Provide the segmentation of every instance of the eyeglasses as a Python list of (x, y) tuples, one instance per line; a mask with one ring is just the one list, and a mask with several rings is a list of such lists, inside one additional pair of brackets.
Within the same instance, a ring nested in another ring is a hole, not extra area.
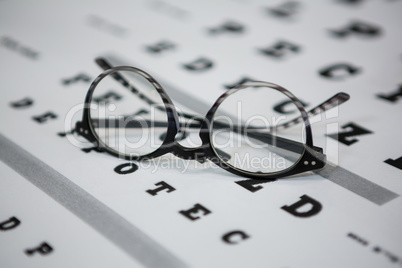
[[(96, 145), (100, 150), (121, 158), (137, 161), (148, 160), (169, 153), (183, 159), (196, 160), (202, 163), (209, 160), (233, 174), (258, 179), (268, 179), (284, 177), (324, 167), (326, 159), (322, 148), (314, 147), (309, 117), (337, 106), (350, 98), (347, 93), (339, 93), (307, 112), (300, 101), (290, 92), (281, 86), (271, 83), (258, 81), (244, 83), (230, 89), (219, 97), (204, 118), (187, 112), (178, 111), (164, 89), (152, 76), (140, 69), (128, 66), (111, 66), (103, 57), (95, 60), (105, 70), (92, 83), (86, 96), (82, 121), (76, 124), (76, 132)], [(199, 130), (200, 145), (189, 147), (190, 140), (188, 133), (193, 130)]]

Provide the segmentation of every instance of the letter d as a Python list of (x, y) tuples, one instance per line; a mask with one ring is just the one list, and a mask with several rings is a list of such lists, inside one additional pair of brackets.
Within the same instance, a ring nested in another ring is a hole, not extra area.
[[(300, 196), (300, 200), (293, 204), (289, 206), (284, 206), (280, 208), (295, 216), (298, 217), (309, 217), (313, 216), (317, 214), (321, 211), (322, 207), (321, 203), (310, 197), (306, 195)], [(299, 210), (299, 209), (307, 204), (311, 204), (313, 206), (307, 211)]]

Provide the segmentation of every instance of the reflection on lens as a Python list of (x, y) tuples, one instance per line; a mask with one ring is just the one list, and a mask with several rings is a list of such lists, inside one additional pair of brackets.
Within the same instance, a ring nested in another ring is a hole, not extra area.
[(155, 151), (162, 145), (163, 141), (162, 137), (166, 135), (168, 124), (167, 114), (161, 97), (154, 85), (145, 78), (146, 74), (139, 70), (133, 68), (127, 67), (128, 70), (115, 70), (103, 78), (98, 84), (93, 92), (90, 109), (90, 124), (96, 135), (103, 145), (120, 154), (127, 156), (141, 156), (149, 154)]
[(230, 95), (221, 103), (216, 112), (212, 121), (211, 134), (211, 141), (217, 155), (225, 162), (233, 167), (247, 172), (268, 174), (283, 171), (292, 167), (298, 162), (304, 151), (305, 138), (304, 135), (304, 123), (296, 124), (286, 124), (301, 116), (301, 113), (294, 102), (286, 95), (266, 84), (254, 84), (257, 86), (251, 86), (241, 89)]

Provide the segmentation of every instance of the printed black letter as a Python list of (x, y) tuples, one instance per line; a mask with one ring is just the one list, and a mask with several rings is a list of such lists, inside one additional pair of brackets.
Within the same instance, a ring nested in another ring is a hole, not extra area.
[(400, 97), (402, 97), (402, 85), (400, 85), (398, 90), (395, 90), (397, 91), (388, 95), (383, 94), (379, 94), (377, 95), (378, 97), (393, 103), (397, 102)]
[(151, 53), (158, 54), (161, 52), (165, 50), (169, 50), (175, 48), (175, 45), (172, 43), (168, 41), (161, 41), (153, 45), (151, 45), (146, 47), (147, 51)]
[(351, 130), (345, 132), (327, 135), (327, 136), (337, 140), (342, 143), (349, 146), (350, 145), (358, 141), (358, 139), (352, 139), (350, 140), (346, 138), (360, 135), (371, 134), (372, 134), (372, 132), (357, 125), (353, 123), (349, 123), (347, 124), (342, 126), (342, 129), (349, 128), (351, 128)]
[(94, 97), (93, 100), (98, 103), (102, 102), (107, 103), (108, 103), (112, 100), (116, 100), (117, 101), (121, 99), (122, 97), (118, 94), (112, 91), (110, 91), (99, 97)]
[(296, 45), (286, 41), (278, 41), (277, 43), (273, 45), (263, 49), (258, 49), (265, 55), (277, 58), (282, 58), (292, 53), (297, 53), (300, 51), (300, 47)]
[(10, 105), (14, 108), (22, 108), (30, 106), (33, 104), (33, 100), (32, 99), (27, 97), (28, 98), (25, 98), (21, 100), (15, 102), (11, 102)]
[(94, 147), (84, 148), (81, 149), (83, 152), (88, 153), (92, 151), (95, 151), (99, 153), (105, 152), (103, 150), (95, 146)]
[(384, 161), (384, 162), (397, 168), (402, 170), (402, 156), (398, 158), (399, 159), (394, 160), (390, 158)]
[(294, 1), (289, 1), (272, 8), (268, 8), (268, 11), (271, 15), (282, 18), (286, 18), (290, 17), (296, 13), (297, 13), (298, 10), (300, 6), (298, 2)]
[(114, 170), (115, 172), (122, 175), (130, 174), (138, 170), (138, 166), (134, 163), (127, 163), (117, 166)]
[(163, 181), (162, 181), (155, 184), (156, 186), (160, 186), (160, 187), (153, 189), (151, 189), (145, 191), (154, 196), (158, 194), (158, 192), (159, 192), (166, 189), (166, 192), (169, 193), (176, 190), (175, 188)]
[(326, 78), (336, 80), (340, 80), (350, 76), (358, 74), (360, 71), (360, 69), (349, 64), (339, 63), (341, 64), (335, 64), (325, 68), (321, 69), (319, 72), (320, 75)]
[(178, 212), (192, 221), (199, 219), (201, 218), (199, 216), (195, 216), (191, 215), (194, 214), (200, 211), (204, 213), (201, 215), (207, 215), (211, 213), (212, 212), (203, 206), (197, 203), (198, 204), (195, 204), (193, 208), (186, 210), (182, 210)]
[(0, 231), (5, 231), (13, 229), (17, 227), (21, 222), (16, 217), (12, 217), (7, 220), (2, 222), (0, 222)]
[(32, 119), (38, 122), (39, 123), (43, 123), (49, 120), (50, 119), (56, 119), (57, 117), (57, 115), (52, 112), (48, 112), (44, 114), (43, 115), (31, 117), (34, 118)]
[[(313, 216), (317, 214), (321, 211), (322, 207), (322, 206), (319, 202), (312, 198), (306, 195), (300, 196), (300, 200), (293, 204), (289, 206), (284, 206), (280, 208), (282, 209), (297, 217), (309, 217)], [(307, 211), (298, 211), (298, 209), (302, 207), (308, 204), (312, 205), (311, 209)]]
[(229, 85), (224, 85), (225, 88), (230, 89), (242, 84), (248, 82), (256, 81), (257, 80), (247, 77), (242, 77), (239, 81), (233, 84)]
[(356, 34), (363, 37), (373, 37), (377, 36), (381, 34), (381, 30), (379, 27), (375, 26), (362, 22), (354, 21), (356, 22), (352, 22), (347, 26), (338, 30), (330, 30), (333, 35), (337, 37), (342, 38), (349, 36), (351, 34)]
[(232, 33), (241, 33), (244, 31), (244, 27), (243, 25), (233, 21), (228, 21), (219, 26), (218, 27), (209, 29), (209, 31), (211, 34), (215, 34), (227, 32)]
[[(299, 111), (295, 109), (292, 110), (289, 110), (285, 109), (286, 106), (290, 104), (293, 104), (291, 107), (295, 108), (295, 105), (294, 105), (292, 100), (286, 100), (282, 102), (281, 102), (273, 107), (273, 111), (274, 110), (279, 113), (284, 114), (291, 114)], [(309, 106), (306, 103), (300, 100), (300, 101), (304, 107)]]
[(243, 187), (251, 192), (255, 192), (262, 189), (264, 187), (260, 186), (253, 186), (256, 185), (271, 182), (276, 181), (276, 179), (265, 180), (255, 179), (247, 179), (249, 180), (236, 181), (237, 184)]
[(34, 255), (32, 254), (39, 253), (41, 255), (46, 255), (52, 252), (53, 250), (53, 249), (48, 243), (44, 242), (42, 242), (38, 247), (30, 249), (25, 250), (25, 253), (29, 256)]
[(245, 233), (246, 232), (240, 231), (233, 231), (226, 234), (222, 237), (222, 239), (225, 243), (232, 244), (238, 244), (240, 241), (248, 239), (250, 236)]
[(183, 65), (187, 70), (194, 71), (204, 71), (209, 69), (213, 67), (213, 62), (206, 58), (202, 57), (195, 60), (192, 62), (187, 64), (183, 64)]
[(79, 81), (90, 82), (91, 80), (91, 78), (87, 75), (83, 73), (79, 73), (79, 74), (71, 78), (63, 79), (62, 82), (63, 85), (69, 85), (73, 83), (75, 83)]

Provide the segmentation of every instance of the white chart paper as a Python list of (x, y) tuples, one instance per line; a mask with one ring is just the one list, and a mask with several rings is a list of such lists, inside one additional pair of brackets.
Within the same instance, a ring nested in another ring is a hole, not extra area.
[[(0, 1), (0, 71), (2, 96), (0, 101), (0, 267), (199, 267), (402, 267), (402, 138), (402, 49), (401, 24), (402, 1), (252, 1), (164, 1), (147, 1), (90, 1), (82, 2), (60, 1)], [(103, 71), (93, 60), (102, 56), (115, 65), (129, 65), (144, 69), (159, 81), (178, 108), (204, 116), (218, 97), (243, 79), (268, 81), (286, 87), (311, 108), (339, 92), (350, 94), (350, 101), (311, 119), (315, 145), (324, 148), (329, 163), (324, 169), (269, 182), (236, 176), (209, 162), (188, 161), (169, 155), (147, 162), (130, 162), (93, 149), (93, 145), (71, 131), (82, 117), (84, 99), (91, 82)], [(198, 62), (210, 63), (196, 71), (184, 66)]]

